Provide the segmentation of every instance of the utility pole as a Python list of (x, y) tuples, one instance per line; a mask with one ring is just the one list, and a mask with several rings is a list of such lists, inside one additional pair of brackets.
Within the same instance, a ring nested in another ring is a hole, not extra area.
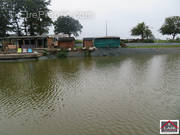
[(106, 21), (106, 38), (108, 35), (108, 31), (107, 20)]

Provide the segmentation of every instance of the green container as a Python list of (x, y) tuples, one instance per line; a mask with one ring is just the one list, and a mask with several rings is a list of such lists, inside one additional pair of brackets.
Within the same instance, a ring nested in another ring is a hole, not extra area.
[(103, 38), (95, 38), (94, 41), (94, 46), (97, 48), (116, 48), (120, 47), (120, 38), (118, 37), (105, 37)]

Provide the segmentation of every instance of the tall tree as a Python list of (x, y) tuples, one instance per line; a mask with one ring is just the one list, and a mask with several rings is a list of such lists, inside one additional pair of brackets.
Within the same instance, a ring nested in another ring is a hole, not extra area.
[(1, 7), (0, 5), (0, 37), (4, 37), (7, 36), (8, 32), (8, 31), (12, 31), (11, 23), (9, 22), (11, 22), (10, 19), (11, 21), (10, 15), (8, 11), (8, 4), (6, 0), (1, 0), (0, 3)]
[(45, 33), (48, 33), (48, 27), (53, 23), (51, 19), (48, 15), (48, 14), (50, 11), (48, 7), (49, 6), (51, 1), (49, 0), (0, 0), (0, 19), (1, 23), (0, 27), (3, 27), (0, 29), (1, 33), (6, 33), (11, 30), (19, 36), (24, 35), (41, 35)]
[(71, 35), (78, 36), (79, 36), (79, 31), (80, 33), (83, 27), (78, 20), (75, 19), (69, 16), (60, 16), (55, 22), (54, 24), (55, 28), (55, 33), (57, 34), (61, 33), (70, 35), (68, 36), (70, 37)]
[(148, 28), (150, 27), (146, 26), (147, 25), (143, 22), (141, 23), (140, 23), (131, 30), (131, 35), (134, 36), (141, 36), (141, 39), (144, 40), (145, 38), (148, 39), (153, 36), (152, 31)]
[(173, 41), (175, 39), (176, 35), (180, 34), (180, 16), (171, 16), (173, 17), (169, 17), (165, 19), (165, 22), (160, 29), (160, 33), (162, 33), (164, 35), (172, 35), (173, 37)]
[(49, 0), (26, 0), (24, 6), (23, 13), (21, 17), (23, 18), (23, 24), (25, 33), (27, 34), (27, 33), (32, 36), (33, 35), (41, 35), (45, 33), (48, 33), (48, 27), (52, 24), (52, 20), (51, 19), (48, 15), (49, 11), (50, 11), (48, 7), (49, 6), (51, 1)]
[(154, 37), (151, 30), (148, 28), (146, 28), (145, 33), (145, 38), (148, 39), (153, 39)]
[(11, 22), (13, 29), (14, 32), (19, 36), (23, 35), (23, 33), (21, 23), (22, 22), (21, 19), (21, 12), (24, 6), (24, 4), (25, 0), (7, 0), (9, 7), (9, 11), (11, 18)]

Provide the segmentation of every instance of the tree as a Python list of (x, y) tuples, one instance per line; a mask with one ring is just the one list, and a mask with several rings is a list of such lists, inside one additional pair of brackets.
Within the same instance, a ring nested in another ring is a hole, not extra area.
[(6, 0), (1, 0), (0, 3), (1, 7), (0, 5), (0, 37), (4, 37), (7, 36), (8, 32), (8, 31), (12, 31), (12, 29), (10, 25), (11, 25), (10, 20), (11, 20), (10, 15), (8, 11), (8, 2), (7, 4)]
[(154, 35), (153, 35), (151, 30), (147, 28), (145, 31), (145, 38), (148, 39), (153, 39), (154, 37)]
[(23, 35), (23, 31), (21, 27), (21, 12), (23, 8), (24, 2), (26, 1), (22, 0), (7, 0), (8, 4), (9, 11), (11, 19), (11, 24), (13, 28), (13, 32), (15, 32), (18, 36), (22, 36)]
[(49, 11), (48, 6), (49, 6), (51, 1), (49, 0), (25, 0), (24, 7), (22, 11), (20, 12), (22, 12), (21, 16), (23, 20), (23, 28), (27, 36), (28, 34), (32, 36), (35, 35), (41, 35), (45, 33), (48, 33), (48, 27), (53, 23), (51, 19), (48, 15)]
[(143, 21), (142, 23), (140, 23), (131, 30), (131, 35), (134, 36), (141, 36), (141, 39), (144, 40), (145, 38), (148, 39), (152, 37), (153, 37), (152, 31), (150, 30), (148, 26), (147, 27)]
[(160, 33), (162, 33), (164, 35), (172, 35), (173, 37), (173, 41), (175, 39), (176, 35), (180, 34), (180, 16), (171, 16), (173, 17), (169, 17), (165, 19), (165, 22), (160, 29)]
[(30, 36), (37, 35), (41, 35), (45, 33), (48, 33), (48, 27), (53, 23), (51, 19), (48, 15), (49, 11), (50, 11), (48, 7), (49, 6), (51, 1), (49, 0), (0, 0), (0, 30), (2, 34), (0, 34), (5, 36), (8, 31), (11, 31), (15, 33), (19, 36), (26, 35), (32, 35)]
[(75, 19), (69, 16), (60, 16), (55, 22), (54, 24), (55, 28), (55, 33), (57, 34), (61, 33), (70, 35), (68, 36), (70, 37), (71, 35), (78, 36), (79, 36), (79, 33), (77, 32), (81, 32), (81, 31), (83, 27), (78, 20)]

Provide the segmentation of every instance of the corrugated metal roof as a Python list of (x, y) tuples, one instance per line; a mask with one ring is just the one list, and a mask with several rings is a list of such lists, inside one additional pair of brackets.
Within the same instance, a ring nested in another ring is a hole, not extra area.
[(4, 37), (0, 37), (0, 39), (33, 39), (42, 38), (40, 39), (44, 38), (48, 38), (50, 36), (41, 35), (43, 36), (14, 36)]
[(112, 36), (109, 36), (105, 37), (97, 37), (94, 39), (108, 39), (117, 38), (121, 38), (119, 37)]
[(61, 37), (63, 38), (58, 38), (58, 41), (66, 42), (69, 41), (75, 41), (75, 38), (73, 37)]
[(87, 37), (82, 39), (85, 41), (90, 41), (94, 40), (94, 37)]

